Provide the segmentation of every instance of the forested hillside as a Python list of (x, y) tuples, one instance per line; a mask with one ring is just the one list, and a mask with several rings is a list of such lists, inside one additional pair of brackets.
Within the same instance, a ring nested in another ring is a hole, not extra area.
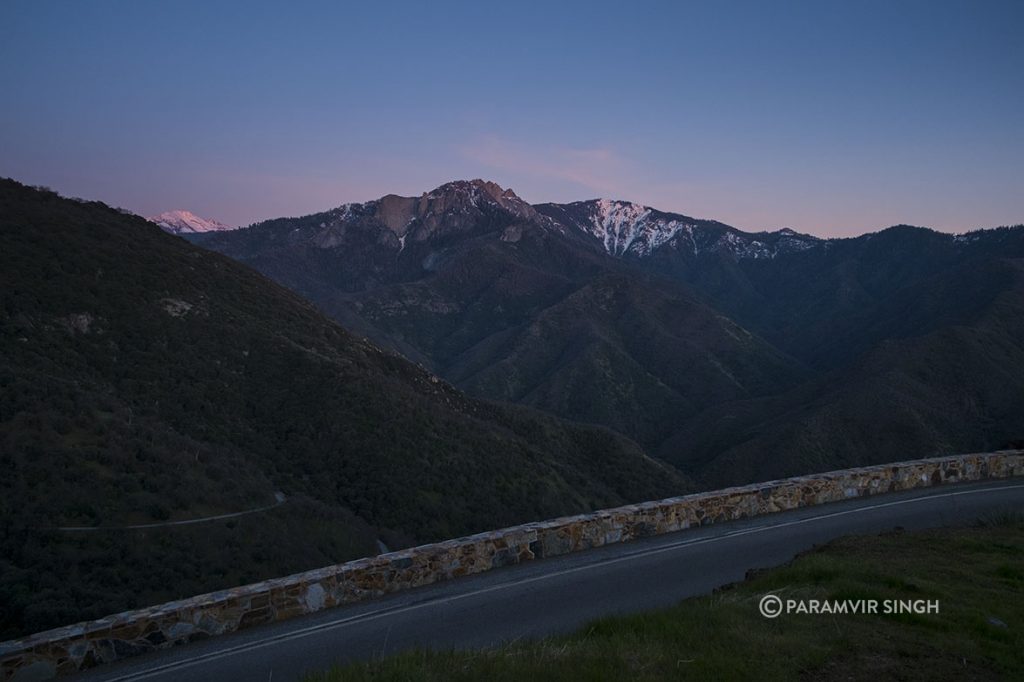
[[(374, 553), (379, 538), (392, 547), (682, 492), (688, 484), (673, 470), (646, 457), (633, 443), (602, 429), (573, 425), (530, 410), (469, 399), (424, 369), (346, 332), (296, 295), (229, 259), (163, 233), (156, 226), (98, 203), (83, 203), (2, 180), (0, 187), (0, 269), (4, 277), (0, 315), (0, 585), (1, 637)], [(222, 522), (142, 531), (60, 532), (54, 526), (115, 526), (187, 519), (274, 504), (276, 491), (286, 494), (287, 503), (266, 512)]]

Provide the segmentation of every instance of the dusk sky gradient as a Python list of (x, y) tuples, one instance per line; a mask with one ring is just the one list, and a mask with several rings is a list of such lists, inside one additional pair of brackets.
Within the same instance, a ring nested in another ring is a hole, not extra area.
[(905, 222), (954, 232), (1024, 222), (1024, 2), (502, 2), (78, 2), (4, 1), (0, 6), (0, 175), (149, 214), (180, 208), (232, 224), (314, 212), (391, 193), (417, 195), (450, 180), (481, 177), (511, 188), (529, 202), (616, 198), (725, 222), (750, 231), (788, 227), (818, 235), (849, 236)]

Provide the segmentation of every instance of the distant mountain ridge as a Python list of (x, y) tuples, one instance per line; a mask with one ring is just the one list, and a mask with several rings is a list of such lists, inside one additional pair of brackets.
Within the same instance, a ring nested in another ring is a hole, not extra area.
[[(511, 188), (505, 189), (490, 180), (454, 180), (416, 197), (389, 194), (375, 200), (347, 203), (326, 211), (296, 218), (268, 219), (253, 225), (264, 226), (288, 222), (308, 223), (311, 219), (322, 218), (320, 227), (329, 231), (320, 238), (321, 246), (332, 246), (331, 227), (338, 227), (352, 221), (378, 223), (388, 228), (397, 238), (398, 243), (388, 241), (392, 247), (402, 248), (406, 234), (425, 240), (447, 220), (456, 219), (467, 224), (474, 215), (489, 210), (503, 210), (523, 220), (537, 223), (562, 232), (572, 232), (597, 240), (610, 256), (648, 258), (663, 246), (689, 251), (694, 255), (705, 253), (724, 253), (739, 259), (764, 259), (815, 248), (829, 248), (832, 244), (853, 239), (870, 238), (873, 233), (851, 238), (824, 238), (783, 228), (774, 231), (748, 232), (714, 220), (695, 218), (627, 201), (602, 198), (566, 203), (546, 203), (531, 205), (519, 197)], [(147, 218), (169, 232), (194, 234), (237, 229), (214, 220), (203, 219), (188, 211), (178, 210)], [(982, 239), (987, 232), (1004, 228), (977, 229), (957, 234), (918, 228), (933, 232), (954, 243), (965, 244)]]
[[(531, 405), (571, 419), (610, 426), (711, 485), (936, 453), (997, 447), (1024, 429), (1024, 412), (1004, 402), (1004, 393), (986, 388), (1003, 383), (1024, 392), (1024, 364), (1010, 311), (1017, 291), (1015, 259), (1024, 258), (1024, 227), (1002, 228), (954, 235), (901, 225), (855, 238), (824, 239), (787, 230), (751, 234), (718, 222), (608, 199), (532, 206), (494, 183), (476, 180), (448, 183), (416, 198), (388, 197), (301, 218), (266, 221), (249, 230), (191, 237), (200, 244), (239, 259), (305, 296), (345, 326), (411, 358), (473, 394)], [(920, 381), (917, 354), (950, 357), (956, 344), (967, 344), (977, 372), (952, 381), (942, 365)], [(950, 400), (951, 385), (970, 393), (974, 412), (944, 423), (938, 403)], [(883, 409), (867, 400), (869, 386), (884, 386), (906, 408)], [(861, 437), (853, 428), (891, 434), (885, 442)], [(988, 356), (994, 344), (1004, 346), (1000, 361)], [(988, 339), (985, 343), (966, 342), (963, 331)], [(821, 427), (800, 429), (800, 419), (813, 419)]]
[(621, 257), (647, 257), (661, 247), (690, 250), (695, 256), (706, 251), (728, 253), (738, 258), (771, 258), (780, 253), (799, 251), (825, 244), (826, 240), (785, 229), (776, 232), (755, 234), (743, 232), (717, 221), (697, 219), (678, 214), (668, 213), (630, 202), (601, 199), (565, 204), (541, 204), (536, 207), (539, 212), (563, 224), (598, 239), (610, 255)]
[(237, 229), (217, 221), (202, 218), (189, 211), (183, 210), (172, 210), (147, 219), (168, 232), (174, 234), (193, 234)]

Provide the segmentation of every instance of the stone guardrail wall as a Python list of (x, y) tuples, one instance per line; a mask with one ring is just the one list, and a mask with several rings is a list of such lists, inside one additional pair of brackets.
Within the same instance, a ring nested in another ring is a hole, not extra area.
[(683, 496), (517, 526), (403, 550), (111, 616), (0, 643), (0, 680), (38, 679), (75, 672), (123, 658), (390, 593), (516, 563), (721, 522), (868, 495), (925, 487), (946, 483), (1024, 475), (1024, 449), (934, 458), (824, 473)]

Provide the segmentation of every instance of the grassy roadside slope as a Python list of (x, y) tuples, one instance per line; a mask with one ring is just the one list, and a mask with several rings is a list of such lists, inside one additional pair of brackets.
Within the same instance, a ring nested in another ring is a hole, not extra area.
[[(670, 609), (598, 621), (572, 635), (516, 644), (502, 649), (480, 652), (417, 652), (343, 668), (309, 678), (307, 682), (350, 682), (366, 680), (577, 680), (838, 679), (845, 680), (1024, 679), (1024, 516), (1009, 514), (976, 527), (843, 538), (795, 559), (791, 564), (765, 572), (711, 596), (689, 599)], [(768, 621), (758, 613), (758, 602), (767, 592), (794, 599), (939, 599), (939, 615), (786, 615)]]

